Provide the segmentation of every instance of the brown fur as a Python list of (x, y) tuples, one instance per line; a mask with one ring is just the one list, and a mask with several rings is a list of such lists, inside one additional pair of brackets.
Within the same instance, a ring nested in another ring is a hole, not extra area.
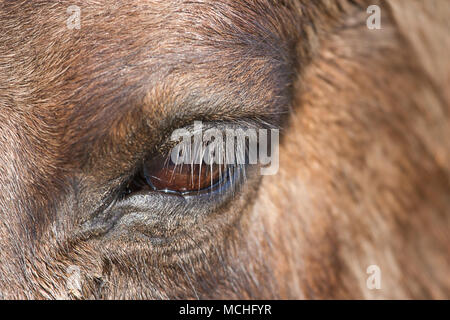
[[(447, 0), (409, 0), (381, 1), (383, 30), (367, 30), (365, 23), (369, 1), (305, 0), (273, 1), (265, 0), (176, 2), (159, 0), (137, 1), (83, 1), (81, 30), (66, 29), (67, 8), (73, 1), (0, 1), (0, 213), (0, 293), (6, 298), (450, 298), (449, 265), (450, 158), (449, 93), (450, 77), (448, 23), (450, 8)], [(193, 211), (191, 215), (171, 215), (171, 207), (162, 205), (160, 223), (148, 230), (132, 230), (124, 237), (107, 237), (83, 233), (83, 226), (101, 216), (108, 198), (126, 179), (143, 156), (158, 147), (170, 131), (196, 120), (236, 121), (252, 118), (282, 127), (283, 135), (280, 148), (280, 172), (274, 176), (250, 176), (244, 188), (228, 203), (207, 217)], [(67, 266), (81, 266), (83, 292), (67, 292)], [(366, 289), (366, 268), (373, 263), (382, 269), (382, 290)], [(148, 233), (167, 238), (165, 245), (148, 242)]]

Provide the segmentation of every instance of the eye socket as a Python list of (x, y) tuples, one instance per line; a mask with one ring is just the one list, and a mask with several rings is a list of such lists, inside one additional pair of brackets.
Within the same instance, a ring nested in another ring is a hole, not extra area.
[(208, 165), (204, 163), (200, 164), (174, 164), (170, 158), (164, 161), (163, 157), (156, 157), (144, 164), (143, 169), (144, 178), (150, 187), (155, 191), (174, 192), (184, 194), (209, 190), (218, 184), (226, 178), (225, 166), (216, 164)]

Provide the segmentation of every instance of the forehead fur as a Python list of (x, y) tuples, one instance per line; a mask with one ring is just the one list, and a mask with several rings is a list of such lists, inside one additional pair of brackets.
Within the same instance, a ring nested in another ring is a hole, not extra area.
[[(117, 127), (119, 121), (131, 112), (141, 112), (152, 128), (157, 128), (162, 121), (187, 116), (227, 118), (246, 116), (264, 116), (282, 113), (287, 108), (295, 65), (295, 45), (299, 33), (295, 23), (286, 23), (286, 19), (293, 19), (293, 7), (282, 3), (275, 5), (270, 1), (243, 2), (239, 1), (172, 1), (153, 0), (124, 2), (98, 1), (84, 1), (77, 4), (81, 10), (81, 30), (69, 30), (65, 25), (70, 15), (66, 11), (73, 1), (60, 1), (50, 6), (48, 0), (19, 3), (3, 3), (2, 29), (11, 31), (11, 37), (6, 36), (1, 50), (6, 50), (8, 82), (11, 87), (20, 87), (17, 96), (10, 96), (15, 109), (23, 109), (45, 118), (57, 116), (60, 125), (65, 127), (64, 145), (71, 145), (71, 150), (78, 150), (73, 144), (79, 139), (80, 153), (86, 153), (85, 147)], [(32, 101), (23, 96), (23, 87), (34, 93), (34, 97), (41, 97)]]

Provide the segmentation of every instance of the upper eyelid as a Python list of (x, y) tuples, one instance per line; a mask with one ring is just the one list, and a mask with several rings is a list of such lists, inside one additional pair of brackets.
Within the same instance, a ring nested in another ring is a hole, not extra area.
[[(224, 130), (228, 128), (255, 129), (281, 129), (279, 124), (275, 124), (271, 123), (266, 120), (259, 118), (240, 118), (242, 119), (228, 120), (202, 121), (203, 126), (203, 130), (214, 129)], [(173, 141), (171, 141), (171, 136), (174, 131), (180, 129), (193, 129), (194, 120), (189, 123), (185, 125), (174, 128), (170, 132), (165, 134), (160, 145), (158, 149), (163, 150), (170, 149), (166, 147), (173, 147)]]
[[(262, 129), (279, 129), (280, 127), (261, 119), (249, 119), (246, 118), (232, 121), (226, 121), (226, 120), (202, 122), (203, 126), (203, 131), (211, 129), (217, 129), (225, 131), (225, 130), (230, 128), (235, 129), (244, 129), (242, 130), (253, 129), (257, 130)], [(145, 161), (155, 156), (160, 155), (166, 156), (164, 161), (169, 161), (171, 152), (173, 148), (180, 142), (171, 140), (171, 134), (166, 134), (161, 143), (152, 150), (148, 152), (144, 159), (139, 163), (141, 167)], [(179, 128), (174, 130), (183, 129), (193, 129), (194, 125), (192, 124), (188, 124), (190, 125)], [(193, 132), (192, 130), (189, 132)]]

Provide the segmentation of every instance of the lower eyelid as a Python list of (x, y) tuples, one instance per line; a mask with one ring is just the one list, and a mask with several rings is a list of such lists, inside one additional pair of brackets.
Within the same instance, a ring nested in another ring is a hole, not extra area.
[(240, 192), (246, 184), (247, 177), (258, 177), (252, 173), (258, 168), (254, 166), (244, 165), (232, 171), (233, 175), (207, 192), (198, 192), (190, 194), (183, 194), (164, 191), (143, 190), (123, 197), (116, 198), (107, 209), (84, 222), (80, 230), (80, 234), (83, 238), (98, 237), (109, 237), (114, 238), (124, 232), (132, 234), (138, 231), (133, 231), (139, 225), (142, 230), (146, 230), (150, 234), (163, 238), (168, 237), (170, 233), (166, 233), (166, 228), (181, 228), (172, 232), (182, 232), (196, 226), (199, 217), (205, 217), (224, 209), (243, 193)]

